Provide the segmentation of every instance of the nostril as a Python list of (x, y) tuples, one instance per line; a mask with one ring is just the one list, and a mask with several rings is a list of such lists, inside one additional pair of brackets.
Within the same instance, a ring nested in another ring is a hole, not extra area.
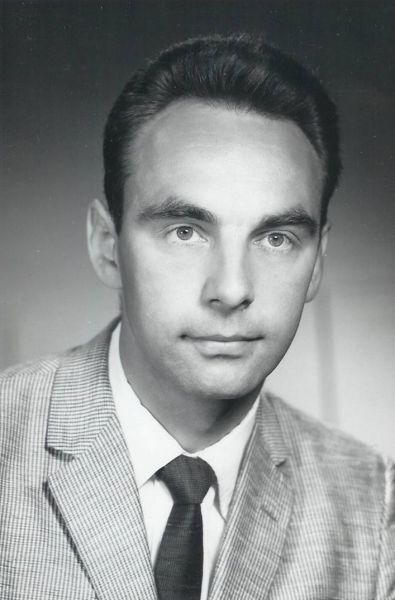
[(227, 299), (223, 298), (212, 298), (209, 302), (210, 305), (217, 310), (225, 312), (230, 312), (238, 310), (244, 310), (248, 308), (252, 303), (252, 299), (248, 298), (243, 299), (239, 301), (231, 301), (228, 297)]
[(249, 307), (251, 305), (252, 301), (252, 299), (246, 299), (241, 303), (240, 307), (241, 309), (245, 309)]

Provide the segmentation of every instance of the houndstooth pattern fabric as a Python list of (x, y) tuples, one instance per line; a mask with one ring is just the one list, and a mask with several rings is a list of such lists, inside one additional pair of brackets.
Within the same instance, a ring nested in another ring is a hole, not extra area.
[[(63, 355), (7, 370), (0, 379), (0, 600), (156, 600), (156, 591), (133, 468), (114, 407), (108, 378), (107, 356), (111, 327), (85, 346)], [(395, 471), (392, 461), (385, 462), (369, 448), (312, 420), (278, 399), (265, 394), (261, 402), (256, 425), (242, 463), (230, 509), (210, 591), (211, 600), (395, 600)]]

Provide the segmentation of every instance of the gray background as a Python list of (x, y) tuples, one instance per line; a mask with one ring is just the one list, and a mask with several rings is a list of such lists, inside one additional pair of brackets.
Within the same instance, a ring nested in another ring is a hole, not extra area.
[(393, 197), (394, 170), (395, 94), (394, 57), (395, 3), (375, 0), (370, 2), (304, 1), (204, 1), (82, 2), (3, 2), (2, 7), (2, 149), (3, 153), (0, 237), (0, 367), (60, 350), (88, 339), (117, 313), (117, 299), (96, 281), (85, 251), (85, 211), (90, 199), (102, 196), (101, 142), (103, 125), (111, 104), (134, 69), (169, 43), (200, 33), (240, 31), (265, 32), (268, 38), (309, 66), (323, 79), (339, 107), (343, 137), (344, 176), (329, 213), (333, 226), (324, 283), (318, 300), (308, 306), (292, 349), (267, 384), (286, 397), (288, 401), (395, 456), (394, 352), (395, 329), (394, 282), (395, 212)]

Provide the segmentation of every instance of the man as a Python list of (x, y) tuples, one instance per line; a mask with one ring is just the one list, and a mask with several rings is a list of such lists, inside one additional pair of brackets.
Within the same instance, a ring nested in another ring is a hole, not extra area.
[(89, 253), (96, 272), (105, 284), (119, 291), (122, 317), (86, 346), (5, 373), (2, 380), (2, 543), (0, 587), (4, 599), (229, 599), (395, 599), (394, 468), (365, 446), (316, 422), (260, 389), (266, 378), (284, 356), (297, 329), (304, 303), (313, 299), (319, 286), (328, 234), (327, 206), (338, 180), (340, 165), (335, 108), (318, 81), (297, 63), (261, 41), (243, 37), (213, 37), (191, 40), (169, 49), (130, 80), (113, 107), (106, 127), (104, 145), (106, 204), (96, 201), (90, 207), (88, 222)]

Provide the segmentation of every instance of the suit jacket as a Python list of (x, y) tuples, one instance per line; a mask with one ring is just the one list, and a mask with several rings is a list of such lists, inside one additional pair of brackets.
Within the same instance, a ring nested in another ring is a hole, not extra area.
[[(1, 379), (1, 469), (0, 474), (1, 498), (0, 599), (7, 600), (154, 600), (156, 595), (142, 513), (130, 458), (115, 410), (108, 378), (107, 358), (110, 327), (87, 345), (73, 350), (63, 356), (46, 359), (8, 370)], [(395, 599), (395, 533), (394, 468), (365, 446), (312, 420), (279, 400), (267, 395), (262, 397), (255, 427), (241, 466), (226, 525), (211, 587), (210, 600), (384, 600)]]

